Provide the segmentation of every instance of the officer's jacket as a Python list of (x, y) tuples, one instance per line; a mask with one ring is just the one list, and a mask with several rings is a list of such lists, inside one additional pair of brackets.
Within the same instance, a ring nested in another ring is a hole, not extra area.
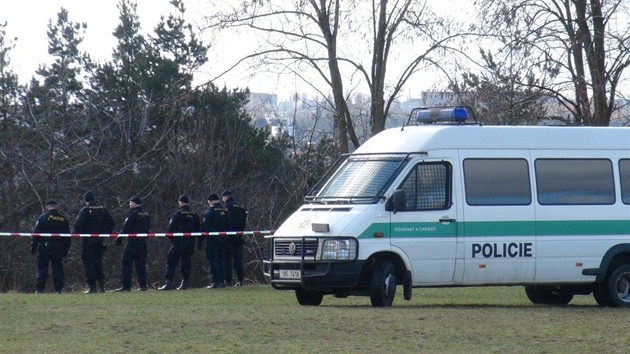
[(90, 202), (87, 206), (81, 209), (77, 218), (74, 224), (74, 233), (111, 233), (114, 229), (116, 223), (106, 208), (100, 205), (96, 202)]
[(151, 219), (149, 213), (144, 210), (142, 206), (138, 206), (130, 210), (125, 220), (120, 233), (126, 234), (133, 233), (149, 233)]
[(226, 201), (225, 206), (230, 212), (231, 217), (231, 221), (230, 230), (233, 231), (244, 231), (246, 228), (246, 222), (248, 214), (246, 208), (241, 204), (235, 201), (233, 197), (231, 197)]
[(204, 215), (203, 220), (201, 227), (201, 231), (206, 232), (219, 232), (228, 231), (231, 220), (230, 212), (227, 208), (220, 203), (216, 203), (211, 206), (207, 210)]
[(191, 210), (190, 206), (185, 205), (172, 214), (168, 227), (167, 232), (171, 233), (178, 232), (195, 232), (199, 231), (200, 227), (200, 220), (199, 215), (195, 212)]
[[(42, 214), (38, 219), (33, 232), (36, 233), (70, 233), (69, 223), (66, 217), (60, 214), (58, 210), (54, 209)], [(33, 237), (31, 241), (31, 246), (34, 248), (39, 245), (40, 253), (45, 252), (51, 255), (62, 257), (66, 256), (71, 244), (71, 237)]]

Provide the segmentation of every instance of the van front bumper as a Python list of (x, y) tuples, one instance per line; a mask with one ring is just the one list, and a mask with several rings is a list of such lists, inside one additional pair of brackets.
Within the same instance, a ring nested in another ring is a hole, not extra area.
[(356, 287), (360, 278), (361, 273), (364, 267), (365, 261), (355, 260), (357, 261), (333, 262), (283, 262), (265, 261), (265, 275), (272, 286), (276, 289), (284, 289), (288, 290), (302, 288), (311, 291), (332, 292), (343, 289), (349, 290)]

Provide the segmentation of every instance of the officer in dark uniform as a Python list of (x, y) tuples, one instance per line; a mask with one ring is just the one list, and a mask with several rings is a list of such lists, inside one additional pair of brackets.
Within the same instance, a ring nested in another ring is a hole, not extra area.
[[(89, 191), (84, 194), (84, 199), (86, 206), (81, 209), (74, 224), (74, 233), (108, 234), (112, 233), (115, 226), (115, 222), (107, 209), (96, 202), (93, 192)], [(105, 292), (105, 285), (104, 274), (102, 264), (102, 257), (106, 247), (101, 237), (82, 237), (82, 260), (85, 272), (88, 289), (85, 293), (97, 293), (97, 281), (98, 283), (98, 291)]]
[[(131, 290), (132, 266), (134, 263), (136, 271), (139, 285), (138, 291), (147, 291), (146, 267), (147, 245), (147, 237), (127, 237), (127, 241), (123, 250), (122, 263), (121, 287), (116, 289), (117, 292)], [(129, 234), (148, 233), (150, 228), (150, 214), (143, 209), (141, 199), (137, 196), (133, 196), (129, 202), (130, 210), (120, 232), (123, 234)], [(116, 242), (117, 247), (122, 244), (122, 237), (117, 237)]]
[[(231, 235), (227, 237), (227, 242), (225, 256), (225, 281), (227, 286), (231, 285), (232, 277), (232, 266), (236, 272), (237, 280), (235, 286), (242, 286), (244, 282), (243, 253), (244, 239), (242, 235)], [(235, 201), (232, 193), (229, 189), (222, 192), (222, 199), (225, 207), (229, 210), (231, 217), (231, 223), (229, 231), (244, 231), (246, 227), (247, 215), (247, 211), (244, 205)]]
[[(36, 293), (43, 293), (45, 288), (47, 277), (49, 262), (51, 265), (54, 288), (57, 293), (61, 293), (64, 286), (64, 277), (62, 259), (67, 256), (70, 247), (71, 241), (70, 237), (33, 237), (31, 241), (31, 254), (35, 254), (39, 247), (37, 267)], [(33, 232), (36, 233), (70, 233), (70, 228), (67, 218), (59, 213), (58, 208), (58, 203), (53, 200), (48, 200), (45, 205), (46, 212), (41, 215), (38, 219)]]
[[(208, 260), (213, 281), (207, 288), (212, 289), (225, 287), (224, 253), (225, 243), (225, 236), (208, 236), (206, 237), (199, 237), (198, 247), (201, 251), (203, 245), (203, 241), (207, 238), (206, 247), (206, 256)], [(201, 232), (223, 232), (228, 230), (230, 222), (229, 210), (221, 204), (217, 194), (210, 194), (207, 199), (209, 207), (204, 215), (201, 227)]]
[[(177, 265), (181, 258), (181, 267), (182, 281), (177, 290), (183, 290), (187, 289), (192, 267), (191, 264), (191, 258), (194, 252), (195, 240), (193, 237), (186, 236), (170, 237), (171, 245), (168, 255), (165, 274), (166, 282), (159, 290), (172, 290), (172, 283)], [(181, 233), (198, 232), (200, 228), (200, 220), (199, 216), (196, 212), (192, 211), (189, 205), (189, 198), (185, 195), (180, 195), (178, 202), (180, 207), (176, 212), (172, 214), (167, 231), (169, 233)]]

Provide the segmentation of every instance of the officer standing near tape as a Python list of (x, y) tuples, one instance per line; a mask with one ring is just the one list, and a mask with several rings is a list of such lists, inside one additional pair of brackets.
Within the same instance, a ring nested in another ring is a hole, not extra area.
[[(206, 288), (213, 289), (225, 287), (224, 251), (225, 245), (225, 236), (208, 236), (206, 237), (199, 237), (198, 246), (198, 250), (202, 249), (204, 239), (207, 239), (206, 246), (206, 256), (208, 260), (213, 282)], [(209, 207), (204, 215), (201, 227), (201, 232), (223, 232), (228, 230), (230, 219), (229, 210), (221, 204), (218, 195), (213, 193), (207, 199)]]
[[(107, 209), (96, 202), (93, 192), (87, 191), (84, 196), (86, 206), (81, 209), (73, 227), (75, 233), (92, 234), (108, 234), (113, 232), (115, 226), (115, 222)], [(105, 285), (104, 274), (102, 264), (102, 258), (106, 247), (101, 237), (82, 237), (82, 260), (85, 272), (88, 289), (85, 293), (105, 292)]]
[[(232, 266), (236, 272), (237, 280), (235, 286), (242, 286), (244, 282), (243, 251), (244, 241), (244, 236), (240, 235), (231, 235), (227, 237), (227, 245), (225, 255), (225, 278), (226, 286), (231, 285), (232, 277)], [(247, 210), (242, 204), (235, 201), (231, 191), (228, 189), (222, 193), (222, 200), (225, 207), (229, 210), (231, 217), (231, 223), (229, 231), (244, 231), (246, 227), (247, 215)]]
[[(147, 245), (147, 237), (128, 237), (123, 251), (122, 264), (121, 287), (116, 289), (116, 291), (131, 291), (132, 266), (135, 265), (139, 286), (138, 291), (147, 291), (146, 267)], [(120, 232), (123, 234), (129, 234), (148, 233), (150, 228), (150, 214), (143, 209), (141, 199), (137, 196), (133, 196), (129, 202), (130, 210)], [(122, 237), (117, 237), (116, 242), (117, 247), (122, 244)]]
[[(168, 255), (165, 274), (166, 282), (159, 290), (172, 290), (172, 283), (177, 265), (181, 259), (181, 267), (182, 281), (177, 290), (184, 290), (188, 288), (192, 269), (191, 258), (194, 252), (195, 242), (195, 238), (188, 236), (179, 236), (175, 237), (170, 237), (171, 245)], [(172, 214), (167, 231), (169, 233), (180, 233), (197, 232), (200, 228), (200, 220), (199, 216), (196, 212), (192, 211), (189, 205), (189, 198), (185, 195), (180, 195), (178, 202), (180, 207), (176, 212)]]
[[(62, 260), (66, 257), (70, 247), (71, 241), (70, 237), (33, 237), (31, 241), (31, 254), (35, 254), (38, 248), (36, 288), (36, 293), (40, 294), (44, 292), (47, 277), (49, 262), (52, 269), (52, 275), (55, 292), (61, 293), (64, 286), (64, 276)], [(39, 217), (33, 231), (35, 233), (70, 233), (69, 223), (66, 217), (60, 214), (58, 210), (58, 203), (54, 200), (48, 200), (45, 205), (46, 212)]]

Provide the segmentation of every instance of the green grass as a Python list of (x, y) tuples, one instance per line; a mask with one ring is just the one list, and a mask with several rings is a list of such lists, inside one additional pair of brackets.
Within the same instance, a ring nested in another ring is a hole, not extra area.
[(535, 306), (528, 301), (521, 287), (430, 289), (415, 289), (412, 301), (404, 301), (400, 290), (392, 308), (371, 308), (369, 298), (359, 297), (337, 299), (327, 296), (320, 307), (302, 307), (297, 304), (293, 292), (273, 290), (270, 286), (248, 286), (218, 290), (196, 289), (186, 291), (85, 294), (79, 293), (39, 294), (0, 293), (0, 353), (112, 353), (135, 352), (162, 353), (435, 353), (495, 353), (514, 352), (545, 353), (627, 353), (629, 309), (599, 308), (590, 296), (578, 296), (566, 307)]

